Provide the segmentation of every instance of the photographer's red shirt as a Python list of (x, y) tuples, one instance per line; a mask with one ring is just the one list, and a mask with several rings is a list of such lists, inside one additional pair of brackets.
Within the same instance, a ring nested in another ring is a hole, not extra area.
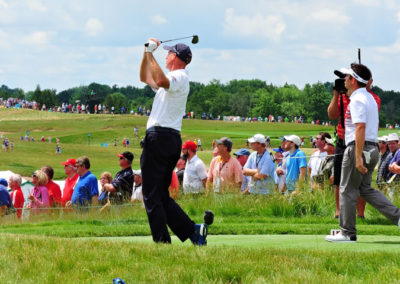
[[(342, 123), (341, 124), (341, 119), (339, 119), (337, 130), (338, 137), (343, 140), (344, 138), (344, 133)], [(348, 96), (344, 94), (345, 95), (341, 95), (343, 100), (343, 106), (344, 112), (345, 114), (350, 100)], [(378, 111), (380, 110), (381, 98), (380, 100), (379, 96), (374, 93), (370, 90), (369, 91), (369, 92), (374, 98), (378, 106)], [(339, 98), (338, 103), (338, 110), (340, 114), (340, 104), (341, 100)]]

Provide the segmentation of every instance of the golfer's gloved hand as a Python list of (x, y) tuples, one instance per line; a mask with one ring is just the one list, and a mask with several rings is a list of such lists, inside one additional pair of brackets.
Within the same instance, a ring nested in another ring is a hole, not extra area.
[(145, 45), (145, 52), (151, 53), (155, 51), (156, 50), (158, 46), (156, 41), (150, 39), (150, 40), (147, 41)]

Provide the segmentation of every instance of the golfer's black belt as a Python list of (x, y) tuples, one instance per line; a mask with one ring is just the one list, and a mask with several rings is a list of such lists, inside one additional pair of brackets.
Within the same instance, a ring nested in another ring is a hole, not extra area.
[[(378, 145), (379, 144), (375, 142), (365, 141), (364, 143), (365, 145), (369, 145), (379, 147)], [(355, 141), (351, 141), (353, 142), (350, 142), (347, 146), (355, 145)]]
[(177, 135), (180, 135), (180, 131), (177, 130), (172, 128), (162, 127), (158, 126), (154, 126), (149, 128), (146, 130), (146, 133), (150, 132), (154, 132), (169, 133)]

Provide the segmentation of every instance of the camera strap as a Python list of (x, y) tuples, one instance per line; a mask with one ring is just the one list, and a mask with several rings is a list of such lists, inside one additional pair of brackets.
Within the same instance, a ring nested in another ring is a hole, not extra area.
[(345, 130), (344, 119), (344, 113), (343, 98), (343, 94), (340, 93), (339, 101), (340, 103), (341, 120), (342, 131), (343, 133), (343, 139), (344, 137)]

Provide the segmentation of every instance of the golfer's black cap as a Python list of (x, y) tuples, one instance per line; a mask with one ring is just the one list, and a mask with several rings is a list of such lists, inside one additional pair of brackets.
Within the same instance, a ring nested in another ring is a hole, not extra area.
[(127, 151), (126, 151), (121, 154), (117, 154), (117, 156), (119, 156), (121, 158), (125, 158), (129, 161), (132, 162), (134, 158), (134, 156), (131, 152)]
[(181, 60), (187, 64), (188, 64), (191, 62), (192, 58), (192, 53), (189, 46), (186, 45), (182, 43), (179, 43), (173, 46), (166, 46), (162, 47), (166, 50), (168, 50), (174, 52)]

